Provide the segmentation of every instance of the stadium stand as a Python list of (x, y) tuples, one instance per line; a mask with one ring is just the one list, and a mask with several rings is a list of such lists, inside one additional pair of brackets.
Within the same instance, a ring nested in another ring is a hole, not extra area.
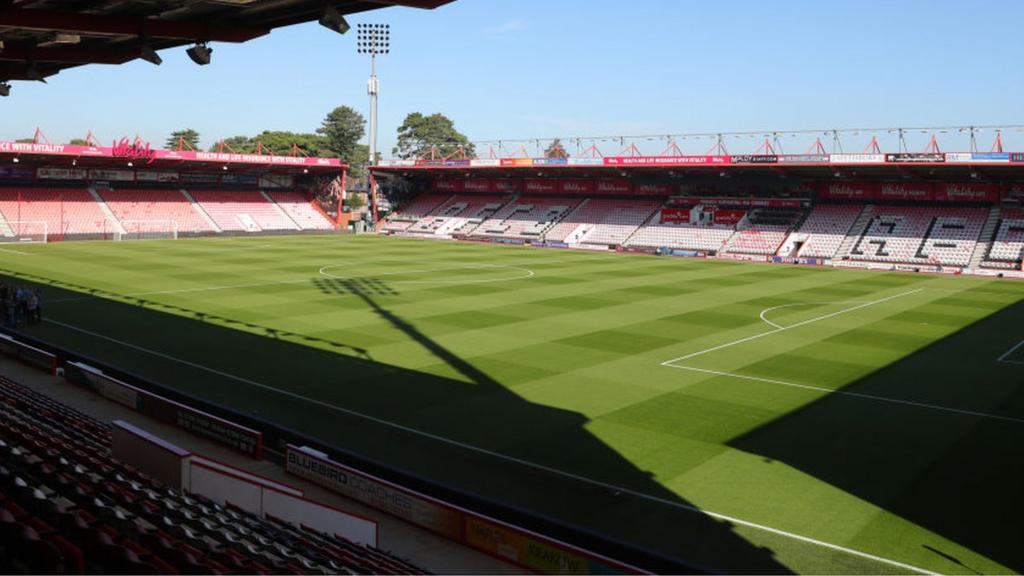
[(665, 247), (713, 253), (719, 252), (735, 231), (734, 227), (710, 226), (696, 226), (688, 224), (655, 224), (642, 227), (626, 242), (627, 246), (655, 248)]
[(391, 215), (388, 220), (383, 229), (387, 231), (404, 231), (411, 227), (418, 221), (424, 218), (440, 205), (448, 200), (451, 197), (447, 195), (429, 194), (425, 194), (414, 198)]
[(637, 200), (589, 199), (580, 204), (572, 213), (548, 232), (545, 237), (546, 241), (581, 243), (599, 245), (620, 245), (636, 231), (663, 203), (659, 200)]
[(740, 254), (760, 254), (771, 255), (777, 252), (789, 234), (789, 226), (773, 224), (752, 224), (742, 230), (737, 231), (728, 241), (724, 247), (724, 251)]
[(425, 235), (447, 236), (454, 233), (465, 233), (497, 212), (505, 202), (505, 197), (497, 195), (457, 195), (451, 197), (433, 210), (426, 216), (407, 229), (409, 233)]
[(276, 206), (270, 202), (256, 191), (226, 191), (190, 190), (191, 194), (200, 205), (220, 228), (227, 231), (296, 230), (296, 224)]
[(1018, 209), (1002, 210), (1002, 212), (995, 237), (982, 264), (983, 267), (1002, 268), (1020, 268), (1024, 255), (1024, 210)]
[(943, 265), (966, 266), (977, 242), (987, 214), (984, 208), (955, 208), (876, 206), (872, 220), (850, 254), (850, 259), (899, 263), (938, 263)]
[(14, 236), (14, 233), (3, 214), (0, 212), (0, 236), (6, 237), (10, 237)]
[(198, 495), (172, 490), (110, 456), (111, 428), (6, 378), (0, 376), (0, 535), (0, 569), (7, 573), (255, 574), (404, 574), (424, 571), (382, 551), (270, 518), (263, 519), (228, 504), (223, 506)]
[(318, 210), (301, 193), (285, 191), (276, 191), (266, 193), (302, 230), (328, 230), (333, 229), (334, 225), (325, 215), (322, 211)]
[(29, 222), (46, 221), (49, 236), (61, 234), (108, 234), (117, 230), (116, 225), (107, 218), (96, 201), (88, 191), (83, 188), (0, 188), (0, 210), (9, 226), (13, 222)]
[(791, 254), (796, 257), (813, 258), (830, 258), (834, 257), (862, 211), (863, 206), (845, 205), (826, 205), (815, 206), (804, 222), (787, 240), (787, 244), (793, 248)]
[(101, 189), (97, 191), (115, 215), (123, 223), (127, 221), (175, 222), (179, 232), (204, 232), (213, 230), (179, 190), (134, 190), (128, 189), (108, 190)]
[(527, 239), (540, 239), (571, 210), (581, 202), (581, 198), (570, 198), (522, 197), (511, 202), (477, 227), (470, 235), (475, 236)]

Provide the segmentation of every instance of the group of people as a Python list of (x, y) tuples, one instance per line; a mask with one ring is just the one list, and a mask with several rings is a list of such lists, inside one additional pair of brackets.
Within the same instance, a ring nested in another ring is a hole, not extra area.
[(39, 323), (42, 319), (42, 304), (41, 295), (38, 289), (33, 290), (20, 286), (13, 287), (5, 284), (0, 284), (0, 309), (5, 327), (15, 327), (23, 323)]

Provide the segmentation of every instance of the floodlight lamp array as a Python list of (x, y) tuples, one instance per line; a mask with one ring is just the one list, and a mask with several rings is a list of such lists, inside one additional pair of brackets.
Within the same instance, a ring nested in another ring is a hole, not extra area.
[(390, 24), (357, 24), (357, 52), (361, 54), (368, 54), (375, 55), (388, 54), (390, 51)]

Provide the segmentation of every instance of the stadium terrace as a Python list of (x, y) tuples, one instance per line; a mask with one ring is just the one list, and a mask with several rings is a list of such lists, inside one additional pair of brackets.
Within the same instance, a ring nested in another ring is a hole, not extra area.
[(395, 235), (599, 250), (612, 250), (727, 259), (861, 268), (1024, 277), (1021, 271), (1024, 242), (1024, 154), (1007, 152), (971, 153), (877, 153), (632, 156), (535, 158), (525, 157), (386, 161), (371, 170), (375, 179), (394, 189), (412, 191), (411, 200), (389, 216), (382, 230)]

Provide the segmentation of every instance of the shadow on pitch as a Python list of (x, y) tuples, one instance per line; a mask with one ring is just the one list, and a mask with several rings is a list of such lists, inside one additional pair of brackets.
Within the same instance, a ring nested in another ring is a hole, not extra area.
[[(1024, 423), (984, 418), (835, 394), (824, 397), (730, 441), (730, 446), (790, 465), (895, 515), (1017, 571), (1024, 570), (1024, 492), (1021, 488), (1024, 472)], [(997, 357), (1021, 339), (1024, 322), (1024, 302), (1019, 301), (843, 388), (844, 391), (939, 405), (1024, 419), (1024, 371), (1021, 366), (996, 362)], [(975, 563), (950, 552), (946, 543), (925, 541), (920, 546), (931, 554), (948, 560), (950, 572), (976, 572)]]
[[(131, 340), (134, 349), (48, 323), (28, 327), (25, 333), (100, 360), (194, 397), (266, 419), (445, 486), (499, 502), (512, 517), (542, 532), (660, 572), (708, 571), (754, 573), (783, 573), (791, 571), (777, 561), (772, 550), (751, 544), (728, 523), (707, 516), (586, 430), (587, 418), (579, 413), (528, 402), (381, 304), (377, 298), (388, 291), (379, 284), (345, 280), (318, 285), (324, 289), (357, 297), (375, 314), (453, 370), (460, 378), (450, 378), (375, 362), (366, 355), (341, 354), (309, 345), (289, 333), (252, 329), (255, 325), (145, 300), (121, 301), (94, 290), (95, 298), (60, 308), (57, 320), (117, 339)], [(71, 285), (36, 278), (45, 283), (44, 302), (83, 295)], [(245, 383), (242, 378), (318, 400), (316, 404)], [(568, 522), (602, 538), (598, 541), (579, 538), (560, 526)], [(549, 470), (559, 470), (605, 483), (587, 483)], [(615, 542), (628, 542), (632, 551), (622, 551)]]
[[(205, 323), (229, 326), (261, 334), (274, 339), (327, 346), (341, 352), (353, 354), (360, 357), (371, 359), (370, 352), (364, 348), (328, 339), (265, 326), (203, 311), (197, 311), (185, 307), (136, 296), (124, 295), (99, 289), (86, 287), (64, 281), (55, 280), (28, 273), (0, 270), (0, 278), (11, 284), (27, 281), (37, 284), (47, 285), (62, 291), (59, 296), (44, 295), (43, 304), (51, 301), (55, 304), (60, 304), (62, 300), (70, 303), (82, 302), (81, 293), (101, 299), (126, 302), (134, 306), (162, 311), (187, 317)], [(375, 288), (378, 293), (397, 294), (389, 289)]]

